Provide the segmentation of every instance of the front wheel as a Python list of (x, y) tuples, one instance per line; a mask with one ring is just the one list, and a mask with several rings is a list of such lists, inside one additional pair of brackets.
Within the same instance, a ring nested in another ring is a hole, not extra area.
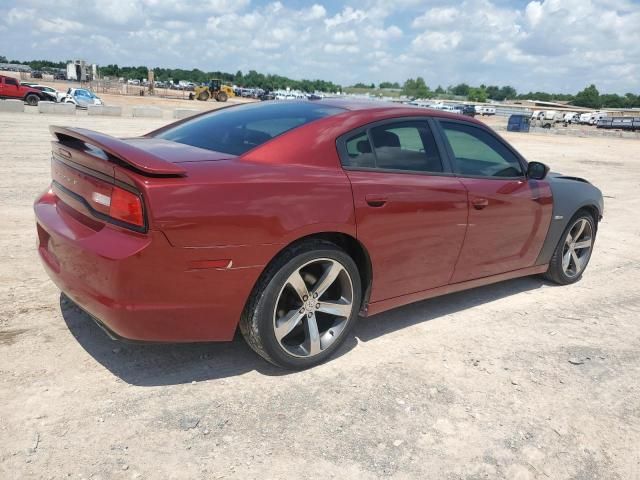
[(216, 101), (221, 102), (226, 102), (228, 98), (227, 94), (224, 92), (220, 91), (217, 95), (216, 97)]
[(320, 240), (311, 240), (289, 248), (265, 271), (250, 297), (240, 322), (240, 329), (249, 346), (267, 360), (281, 367), (298, 370), (315, 366), (330, 357), (344, 341), (357, 318), (361, 299), (361, 282), (356, 264), (349, 255), (332, 243)]
[(549, 268), (545, 275), (547, 279), (561, 285), (567, 285), (578, 281), (587, 267), (592, 251), (596, 232), (595, 219), (588, 211), (581, 210), (571, 220), (562, 235), (549, 264)]

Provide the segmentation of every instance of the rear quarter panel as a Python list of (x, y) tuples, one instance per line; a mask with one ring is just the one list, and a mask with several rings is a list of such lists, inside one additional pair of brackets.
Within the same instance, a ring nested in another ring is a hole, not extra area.
[(156, 185), (148, 185), (148, 197), (152, 227), (163, 231), (173, 246), (193, 248), (229, 246), (282, 245), (308, 234), (319, 231), (338, 231), (355, 235), (355, 222), (350, 184), (342, 170), (302, 165), (267, 165), (238, 159), (184, 164), (188, 170), (187, 177), (160, 182)]

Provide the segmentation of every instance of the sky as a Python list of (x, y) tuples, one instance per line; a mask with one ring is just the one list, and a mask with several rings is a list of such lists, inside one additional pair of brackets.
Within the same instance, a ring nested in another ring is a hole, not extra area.
[(292, 77), (329, 80), (344, 86), (360, 82), (398, 81), (422, 76), (430, 87), (454, 85), (463, 82), (473, 85), (511, 85), (520, 92), (539, 91), (574, 93), (594, 82), (601, 92), (624, 94), (628, 92), (640, 93), (640, 0), (540, 0), (536, 1), (476, 0), (453, 1), (441, 0), (317, 0), (313, 1), (229, 0), (0, 0), (0, 55), (21, 60), (40, 59), (55, 60), (80, 59), (99, 64), (137, 65), (233, 72), (253, 70)]

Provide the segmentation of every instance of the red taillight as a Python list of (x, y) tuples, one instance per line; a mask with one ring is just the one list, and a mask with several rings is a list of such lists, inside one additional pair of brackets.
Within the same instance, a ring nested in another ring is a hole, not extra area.
[(109, 210), (109, 216), (115, 219), (138, 226), (143, 227), (144, 225), (144, 219), (142, 203), (140, 197), (137, 195), (121, 188), (114, 186), (111, 195)]

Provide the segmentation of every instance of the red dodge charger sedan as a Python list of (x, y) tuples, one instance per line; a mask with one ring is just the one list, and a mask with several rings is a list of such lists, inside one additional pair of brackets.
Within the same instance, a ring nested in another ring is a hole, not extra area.
[(52, 127), (52, 186), (35, 201), (39, 255), (49, 275), (64, 293), (98, 322), (113, 338), (160, 342), (231, 341), (238, 326), (250, 346), (267, 360), (287, 368), (306, 368), (325, 360), (341, 345), (357, 318), (435, 296), (526, 275), (541, 274), (559, 284), (577, 282), (589, 261), (603, 207), (602, 193), (584, 179), (553, 174), (540, 162), (529, 162), (484, 124), (461, 115), (385, 103), (326, 100), (298, 102), (267, 102), (225, 108), (186, 119), (137, 138), (120, 139), (81, 128)]

